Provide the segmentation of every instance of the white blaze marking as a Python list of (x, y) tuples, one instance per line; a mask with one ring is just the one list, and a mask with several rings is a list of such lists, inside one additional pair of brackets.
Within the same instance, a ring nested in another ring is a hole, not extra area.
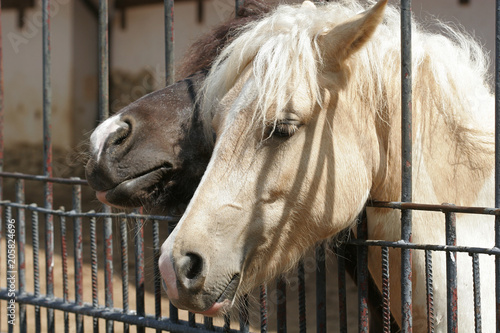
[(120, 118), (119, 115), (116, 115), (110, 118), (109, 118), (98, 126), (91, 135), (90, 140), (92, 151), (95, 156), (97, 161), (99, 160), (103, 150), (106, 140), (110, 134), (116, 131), (120, 127), (119, 122)]

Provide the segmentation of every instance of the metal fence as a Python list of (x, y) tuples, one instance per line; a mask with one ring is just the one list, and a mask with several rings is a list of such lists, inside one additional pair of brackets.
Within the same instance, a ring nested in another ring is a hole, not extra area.
[[(102, 212), (82, 212), (81, 192), (87, 181), (76, 178), (66, 179), (52, 177), (51, 109), (51, 68), (49, 0), (42, 0), (43, 32), (43, 115), (44, 175), (32, 175), (3, 172), (3, 89), (2, 50), (0, 49), (0, 240), (4, 240), (4, 249), (0, 249), (0, 257), (5, 256), (6, 267), (0, 268), (0, 278), (7, 281), (6, 288), (0, 288), (0, 304), (4, 304), (7, 313), (0, 313), (0, 322), (7, 322), (8, 331), (42, 330), (42, 320), (48, 332), (70, 331), (85, 332), (91, 329), (84, 325), (84, 317), (92, 317), (92, 330), (100, 331), (99, 319), (105, 320), (105, 331), (114, 331), (120, 322), (120, 330), (143, 332), (148, 328), (176, 332), (249, 331), (248, 309), (243, 307), (236, 325), (226, 316), (222, 325), (215, 325), (211, 318), (204, 318), (202, 323), (191, 312), (186, 320), (181, 320), (177, 309), (170, 304), (167, 317), (162, 311), (161, 282), (157, 263), (160, 251), (160, 228), (172, 228), (177, 219), (171, 217), (144, 215), (138, 211), (132, 214), (116, 213), (105, 207)], [(402, 332), (412, 332), (411, 287), (412, 251), (425, 251), (428, 300), (428, 331), (433, 333), (432, 264), (432, 252), (447, 251), (448, 309), (448, 331), (458, 332), (456, 311), (457, 295), (455, 258), (457, 252), (468, 252), (472, 258), (474, 281), (476, 331), (481, 332), (481, 306), (479, 294), (479, 255), (496, 255), (496, 294), (497, 332), (500, 332), (500, 208), (463, 207), (448, 205), (412, 204), (411, 157), (411, 28), (411, 0), (401, 0), (402, 56), (402, 197), (401, 202), (368, 202), (369, 206), (402, 210), (402, 229), (400, 242), (365, 240), (367, 232), (366, 221), (358, 225), (358, 238), (348, 241), (345, 245), (356, 249), (358, 297), (358, 332), (369, 332), (368, 310), (370, 277), (367, 269), (368, 246), (380, 247), (382, 251), (382, 320), (384, 332), (391, 332), (388, 256), (388, 248), (400, 248), (402, 252)], [(490, 249), (457, 246), (455, 240), (455, 217), (457, 213), (495, 215), (495, 247)], [(446, 245), (425, 245), (411, 243), (412, 223), (412, 210), (442, 211), (446, 225)], [(106, 0), (99, 0), (99, 114), (101, 120), (108, 117), (109, 94), (108, 89), (108, 7)], [(316, 248), (316, 332), (327, 332), (325, 246)], [(329, 331), (347, 332), (346, 268), (348, 248), (341, 246), (335, 249), (338, 255), (338, 268), (339, 322), (337, 327), (328, 327)], [(173, 0), (165, 0), (165, 34), (167, 83), (173, 83)], [(277, 280), (273, 303), (277, 304), (276, 322), (277, 332), (287, 332), (287, 285), (282, 278)], [(120, 308), (115, 307), (113, 287), (113, 230), (119, 230), (122, 286)], [(302, 261), (298, 267), (298, 327), (300, 332), (306, 332), (305, 270)], [(500, 0), (496, 4), (496, 120), (500, 115)], [(69, 187), (72, 194), (72, 210), (53, 207), (53, 184)], [(44, 207), (25, 203), (25, 182), (42, 183), (44, 190)], [(500, 121), (496, 121), (495, 207), (500, 207)], [(129, 261), (128, 248), (134, 246), (135, 294), (135, 310), (129, 310)], [(268, 330), (268, 306), (267, 288), (262, 285), (259, 295), (261, 333)], [(28, 290), (26, 282), (26, 245), (30, 242), (33, 254), (33, 290)], [(152, 225), (152, 258), (145, 258), (144, 229), (145, 222)], [(15, 202), (3, 200), (3, 184), (7, 179), (15, 182)], [(91, 263), (91, 284), (83, 278), (83, 251), (90, 251)], [(154, 292), (154, 314), (145, 312), (145, 289), (150, 284)], [(57, 244), (61, 254), (62, 276), (54, 276), (54, 250)], [(98, 287), (98, 261), (104, 265), (104, 290)], [(145, 264), (148, 260), (153, 262), (153, 279), (145, 280)], [(55, 297), (54, 284), (55, 279), (62, 281), (63, 297)], [(74, 264), (74, 282), (70, 283), (69, 264), (72, 260)], [(90, 235), (90, 244), (84, 244), (83, 233), (88, 227)], [(92, 304), (84, 302), (84, 293), (92, 292)], [(63, 312), (63, 322), (56, 322), (54, 311)], [(35, 318), (27, 318), (28, 307), (34, 307)], [(27, 239), (27, 224), (30, 220), (32, 239)], [(129, 244), (128, 233), (134, 231), (134, 244)], [(69, 298), (70, 284), (74, 284), (74, 299)], [(41, 263), (40, 246), (44, 246), (45, 260)], [(73, 230), (66, 230), (67, 220), (72, 222)], [(98, 254), (98, 243), (103, 243), (103, 253)], [(44, 233), (44, 245), (40, 244), (40, 233)], [(70, 233), (73, 240), (73, 248), (67, 238)], [(236, 0), (235, 7), (241, 6), (243, 0)], [(42, 309), (46, 314), (46, 319), (41, 319)], [(98, 299), (104, 292), (104, 303)], [(46, 275), (41, 277), (42, 264)], [(0, 26), (0, 47), (2, 35)]]

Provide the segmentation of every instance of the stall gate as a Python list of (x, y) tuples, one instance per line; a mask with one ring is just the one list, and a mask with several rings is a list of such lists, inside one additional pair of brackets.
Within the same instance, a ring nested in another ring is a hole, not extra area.
[[(54, 178), (52, 172), (51, 95), (50, 0), (42, 0), (43, 36), (43, 121), (44, 175), (34, 175), (3, 172), (3, 127), (3, 92), (2, 53), (0, 48), (0, 247), (0, 257), (4, 257), (5, 267), (0, 268), (0, 279), (4, 279), (6, 287), (0, 291), (0, 329), (7, 327), (8, 332), (44, 331), (53, 332), (80, 332), (105, 330), (109, 332), (117, 330), (143, 332), (147, 329), (176, 332), (246, 332), (250, 331), (248, 307), (243, 306), (238, 319), (226, 317), (218, 324), (211, 318), (200, 318), (190, 313), (182, 320), (176, 307), (170, 306), (162, 311), (161, 282), (157, 263), (160, 252), (160, 228), (172, 228), (177, 220), (171, 217), (143, 215), (140, 210), (130, 214), (114, 212), (105, 206), (101, 212), (82, 211), (81, 192), (87, 181), (76, 178)], [(448, 325), (450, 333), (458, 331), (456, 311), (456, 252), (468, 252), (472, 258), (474, 280), (476, 333), (481, 331), (481, 306), (479, 294), (479, 255), (496, 255), (496, 268), (497, 332), (499, 332), (500, 298), (500, 209), (411, 203), (411, 140), (403, 140), (411, 137), (411, 57), (410, 40), (411, 0), (401, 0), (402, 64), (402, 172), (403, 182), (401, 202), (369, 202), (369, 206), (402, 210), (402, 239), (397, 242), (362, 240), (366, 235), (366, 223), (359, 223), (358, 238), (348, 241), (347, 245), (357, 249), (358, 321), (358, 332), (369, 332), (368, 307), (369, 275), (367, 267), (367, 246), (381, 246), (383, 280), (381, 321), (384, 332), (391, 332), (388, 256), (388, 248), (402, 248), (402, 275), (409, 278), (402, 279), (403, 332), (412, 332), (411, 292), (411, 251), (425, 251), (428, 300), (428, 331), (433, 333), (432, 252), (447, 251), (448, 311)], [(325, 247), (320, 245), (316, 251), (316, 332), (336, 331), (347, 332), (348, 322), (346, 287), (346, 247), (335, 248), (338, 258), (338, 322), (336, 327), (327, 327)], [(455, 213), (495, 215), (496, 247), (490, 249), (458, 247), (455, 243)], [(257, 298), (260, 303), (260, 325), (254, 325), (253, 330), (287, 332), (287, 283), (282, 279), (278, 279), (272, 298), (268, 300), (268, 288), (263, 285)], [(443, 212), (443, 220), (446, 224), (447, 245), (425, 245), (411, 243), (411, 210), (425, 210)], [(108, 5), (106, 0), (99, 0), (99, 112), (101, 120), (108, 117), (109, 94), (108, 89)], [(165, 0), (165, 54), (167, 83), (173, 83), (173, 0)], [(119, 230), (121, 266), (121, 307), (116, 307), (117, 301), (113, 287), (113, 230)], [(298, 265), (298, 317), (293, 331), (306, 332), (306, 317), (304, 262)], [(500, 120), (500, 26), (499, 22), (500, 0), (496, 0), (496, 118)], [(66, 186), (71, 193), (73, 205), (70, 210), (53, 207), (53, 185)], [(43, 184), (44, 205), (24, 203), (26, 181)], [(500, 121), (496, 121), (496, 166), (495, 207), (500, 207)], [(134, 250), (135, 290), (135, 310), (129, 309), (129, 259), (128, 250), (132, 246)], [(27, 244), (32, 246), (33, 289), (27, 285)], [(144, 231), (146, 223), (151, 225), (153, 244), (147, 244), (146, 248), (152, 248), (151, 258), (145, 257)], [(2, 200), (7, 180), (15, 184), (15, 201)], [(154, 312), (146, 312), (145, 290), (149, 286), (154, 292)], [(91, 282), (84, 279), (84, 251), (90, 251)], [(275, 324), (268, 323), (268, 306), (270, 302), (277, 304)], [(56, 246), (61, 254), (62, 274), (54, 275)], [(98, 285), (98, 261), (104, 266), (104, 288)], [(62, 283), (62, 297), (56, 297), (55, 281)], [(90, 232), (90, 245), (84, 242), (83, 230)], [(92, 293), (92, 303), (84, 302), (84, 293)], [(147, 262), (153, 266), (154, 273), (144, 272)], [(134, 232), (133, 244), (129, 244), (127, 234)], [(27, 237), (27, 224), (30, 223), (32, 238)], [(73, 230), (66, 230), (66, 222), (72, 221)], [(62, 322), (56, 320), (55, 312), (62, 313)], [(91, 318), (91, 325), (84, 325), (84, 318)], [(74, 272), (68, 268), (69, 262), (74, 262)], [(235, 7), (241, 6), (243, 0), (236, 0)], [(29, 309), (34, 310), (34, 317), (27, 315)], [(98, 254), (98, 245), (102, 241), (102, 252)], [(38, 253), (44, 248), (44, 261)], [(40, 234), (44, 235), (44, 244), (40, 244)], [(68, 290), (74, 285), (74, 293)]]

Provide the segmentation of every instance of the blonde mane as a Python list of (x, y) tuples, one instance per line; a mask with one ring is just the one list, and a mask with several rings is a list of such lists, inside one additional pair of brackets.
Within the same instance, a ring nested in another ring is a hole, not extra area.
[[(321, 91), (318, 75), (326, 64), (320, 52), (319, 37), (338, 24), (366, 9), (358, 0), (349, 0), (312, 6), (282, 5), (261, 20), (249, 24), (241, 29), (241, 33), (217, 58), (204, 84), (201, 96), (202, 113), (206, 119), (205, 124), (209, 124), (221, 99), (234, 85), (247, 67), (251, 66), (256, 94), (257, 107), (253, 119), (268, 122), (274, 119), (268, 119), (271, 106), (276, 115), (285, 108), (293, 93), (289, 86), (292, 78), (299, 78), (309, 88), (311, 98), (321, 105)], [(438, 22), (437, 26), (444, 34), (427, 32), (417, 24), (413, 24), (412, 37), (413, 106), (416, 112), (439, 109), (453, 131), (469, 133), (474, 128), (488, 126), (494, 122), (484, 120), (492, 116), (492, 99), (487, 75), (489, 63), (480, 45), (468, 35)], [(389, 6), (385, 10), (384, 21), (378, 28), (369, 42), (345, 62), (346, 71), (349, 76), (346, 92), (353, 103), (362, 103), (364, 108), (376, 110), (383, 119), (387, 119), (395, 112), (400, 110), (400, 15), (397, 8)]]

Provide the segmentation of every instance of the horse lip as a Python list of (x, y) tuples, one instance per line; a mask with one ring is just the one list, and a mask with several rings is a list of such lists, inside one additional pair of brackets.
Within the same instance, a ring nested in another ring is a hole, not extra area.
[(221, 303), (225, 301), (226, 300), (232, 301), (234, 298), (236, 294), (236, 292), (239, 286), (241, 278), (240, 279), (240, 274), (236, 273), (232, 278), (226, 287), (217, 300), (216, 303)]
[(161, 182), (171, 173), (172, 169), (171, 165), (164, 165), (154, 168), (123, 181), (114, 187), (106, 191), (104, 191), (106, 200), (113, 205), (131, 207), (138, 207), (142, 205), (147, 197), (149, 196), (151, 187)]

